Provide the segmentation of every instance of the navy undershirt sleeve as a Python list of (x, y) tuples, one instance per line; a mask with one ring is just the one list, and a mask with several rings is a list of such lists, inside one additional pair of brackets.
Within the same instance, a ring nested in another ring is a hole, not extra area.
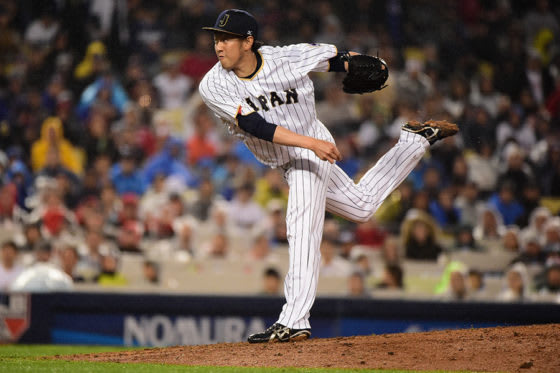
[(237, 117), (238, 125), (241, 129), (250, 134), (260, 139), (267, 141), (272, 142), (277, 125), (268, 122), (256, 112), (254, 112), (245, 116), (239, 115)]
[(348, 51), (343, 51), (338, 53), (337, 54), (337, 55), (329, 59), (329, 72), (346, 72), (345, 66), (344, 63), (347, 59), (348, 55)]

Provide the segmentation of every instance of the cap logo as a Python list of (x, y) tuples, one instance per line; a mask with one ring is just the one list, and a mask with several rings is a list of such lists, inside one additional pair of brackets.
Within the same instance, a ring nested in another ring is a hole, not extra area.
[(229, 19), (229, 14), (225, 14), (224, 16), (219, 22), (218, 26), (220, 27), (224, 27), (227, 23)]
[(248, 30), (247, 33), (247, 35), (252, 36), (253, 34), (252, 30)]

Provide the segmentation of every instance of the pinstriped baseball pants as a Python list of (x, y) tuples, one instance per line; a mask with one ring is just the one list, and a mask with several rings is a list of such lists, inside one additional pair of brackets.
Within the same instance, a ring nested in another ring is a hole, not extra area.
[(345, 172), (337, 166), (321, 160), (311, 151), (305, 151), (300, 159), (294, 160), (284, 167), (286, 180), (290, 186), (286, 220), (289, 249), (289, 270), (284, 281), (284, 291), (286, 300), (277, 323), (296, 329), (310, 328), (309, 320), (311, 308), (316, 296), (320, 265), (320, 247), (326, 210), (349, 220), (359, 222), (367, 221), (390, 193), (400, 185), (420, 160), (429, 144), (423, 137), (402, 130), (399, 140), (362, 178), (357, 184), (347, 176)]

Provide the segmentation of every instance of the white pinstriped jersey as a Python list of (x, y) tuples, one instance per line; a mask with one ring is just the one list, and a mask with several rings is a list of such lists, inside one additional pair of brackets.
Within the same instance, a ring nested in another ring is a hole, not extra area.
[(333, 45), (298, 44), (284, 47), (261, 47), (262, 64), (260, 70), (249, 79), (238, 78), (232, 71), (226, 71), (219, 62), (208, 72), (199, 85), (199, 90), (207, 106), (228, 125), (231, 132), (243, 138), (244, 142), (260, 161), (272, 167), (284, 166), (284, 176), (290, 188), (286, 217), (286, 225), (289, 244), (290, 266), (284, 282), (285, 303), (277, 323), (295, 329), (310, 329), (309, 316), (315, 298), (320, 268), (320, 247), (326, 210), (353, 221), (362, 222), (369, 220), (382, 201), (405, 179), (429, 146), (428, 140), (417, 134), (402, 130), (399, 140), (361, 179), (358, 184), (349, 178), (339, 166), (321, 160), (309, 149), (283, 146), (258, 139), (238, 128), (236, 118), (238, 114), (245, 115), (256, 112), (269, 122), (286, 128), (296, 133), (328, 141), (335, 142), (328, 130), (317, 118), (315, 108), (314, 87), (308, 75), (309, 71), (327, 71), (329, 66), (328, 60), (338, 53)]
[(334, 142), (331, 134), (317, 118), (315, 107), (314, 86), (307, 74), (312, 71), (327, 72), (329, 65), (328, 60), (338, 54), (335, 45), (321, 44), (297, 44), (282, 47), (263, 46), (258, 50), (262, 57), (262, 65), (259, 71), (249, 79), (238, 78), (233, 71), (225, 70), (219, 62), (205, 75), (199, 86), (200, 93), (205, 103), (228, 127), (231, 133), (241, 137), (247, 146), (262, 163), (272, 167), (281, 166), (300, 156), (305, 149), (280, 145), (259, 139), (247, 133), (237, 126), (236, 115), (247, 115), (256, 111), (268, 122), (281, 126), (299, 134)]

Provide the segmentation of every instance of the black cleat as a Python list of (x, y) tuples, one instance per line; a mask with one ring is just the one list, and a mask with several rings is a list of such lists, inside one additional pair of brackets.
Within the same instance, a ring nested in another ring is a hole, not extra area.
[(456, 134), (459, 130), (457, 124), (450, 123), (444, 120), (440, 121), (429, 120), (423, 123), (416, 121), (410, 121), (406, 123), (401, 128), (406, 131), (418, 134), (426, 138), (429, 142), (431, 144), (435, 143), (436, 141)]
[(310, 337), (311, 333), (310, 329), (292, 329), (282, 325), (278, 323), (275, 323), (265, 331), (261, 333), (252, 334), (248, 338), (248, 343), (266, 343), (298, 341), (306, 340)]

